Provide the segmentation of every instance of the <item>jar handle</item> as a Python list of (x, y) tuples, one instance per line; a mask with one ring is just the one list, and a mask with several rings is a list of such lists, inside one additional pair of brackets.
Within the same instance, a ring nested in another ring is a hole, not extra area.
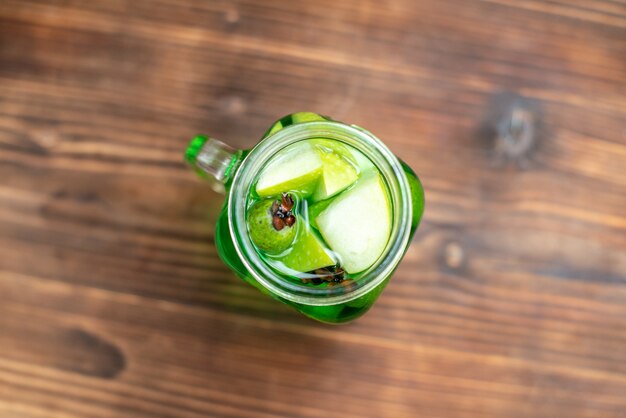
[(230, 183), (241, 159), (242, 152), (233, 148), (226, 144), (213, 138), (203, 135), (198, 135), (191, 140), (185, 152), (185, 160), (196, 172), (201, 177), (208, 180), (215, 191), (223, 194)]

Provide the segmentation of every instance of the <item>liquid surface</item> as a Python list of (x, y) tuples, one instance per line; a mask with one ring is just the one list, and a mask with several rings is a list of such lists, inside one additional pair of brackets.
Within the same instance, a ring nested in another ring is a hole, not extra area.
[(358, 285), (358, 278), (381, 258), (390, 236), (392, 211), (387, 186), (380, 172), (366, 156), (356, 149), (338, 141), (318, 138), (298, 142), (285, 148), (271, 159), (260, 172), (249, 193), (246, 214), (248, 232), (257, 252), (268, 265), (287, 279), (309, 286), (323, 288), (340, 286), (347, 291)]

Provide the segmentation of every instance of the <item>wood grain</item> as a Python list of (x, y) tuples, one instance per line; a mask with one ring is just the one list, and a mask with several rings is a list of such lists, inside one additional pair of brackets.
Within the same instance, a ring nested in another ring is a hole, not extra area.
[[(0, 8), (0, 417), (61, 417), (625, 417), (626, 406), (626, 2), (619, 0), (329, 1), (72, 1), (2, 0)], [(189, 137), (204, 131), (242, 148), (251, 147), (274, 119), (298, 110), (316, 111), (369, 128), (418, 172), (426, 188), (427, 206), (422, 225), (396, 276), (371, 312), (353, 324), (335, 328), (313, 323), (243, 284), (219, 261), (213, 242), (214, 224), (223, 199), (184, 168), (180, 156)], [(496, 161), (494, 144), (480, 128), (490, 123), (488, 107), (501, 92), (514, 92), (535, 103), (543, 123), (536, 147), (524, 155), (527, 165)]]

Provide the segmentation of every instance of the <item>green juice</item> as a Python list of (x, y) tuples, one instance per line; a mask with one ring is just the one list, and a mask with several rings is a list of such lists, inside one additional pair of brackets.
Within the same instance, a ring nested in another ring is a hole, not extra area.
[[(265, 263), (277, 280), (284, 281), (284, 285), (319, 293), (327, 291), (335, 295), (349, 294), (362, 285), (361, 278), (376, 265), (384, 262), (384, 251), (390, 238), (395, 213), (388, 183), (374, 162), (363, 153), (350, 145), (322, 135), (317, 135), (288, 145), (273, 155), (255, 176), (245, 199), (245, 228), (260, 262)], [(392, 271), (386, 274), (376, 285), (357, 297), (332, 304), (317, 304), (303, 303), (280, 296), (258, 282), (242, 260), (232, 238), (227, 199), (217, 222), (215, 238), (219, 256), (238, 276), (264, 293), (289, 305), (313, 319), (328, 323), (343, 323), (359, 317), (371, 307), (388, 282)], [(408, 184), (408, 193), (412, 210), (409, 225), (409, 241), (417, 228), (424, 208), (424, 194), (419, 179), (406, 164), (400, 163)], [(300, 113), (288, 116), (276, 122), (265, 135), (272, 135), (292, 125), (328, 119), (312, 113)], [(248, 155), (248, 150), (237, 155), (240, 159)], [(233, 185), (226, 180), (225, 184), (227, 191)]]

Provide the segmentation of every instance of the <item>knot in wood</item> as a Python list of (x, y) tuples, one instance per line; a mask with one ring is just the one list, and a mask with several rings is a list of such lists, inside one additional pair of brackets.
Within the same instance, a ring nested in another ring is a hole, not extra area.
[(445, 245), (444, 249), (443, 258), (445, 264), (449, 269), (456, 270), (460, 269), (463, 265), (465, 260), (465, 255), (464, 251), (462, 247), (459, 243), (455, 242), (450, 242)]
[(502, 92), (495, 95), (491, 100), (487, 109), (487, 116), (482, 128), (483, 138), (488, 141), (493, 164), (499, 166), (507, 162), (516, 163), (519, 168), (526, 168), (532, 155), (536, 151), (542, 136), (541, 121), (541, 110), (537, 101), (522, 96), (514, 92)]

